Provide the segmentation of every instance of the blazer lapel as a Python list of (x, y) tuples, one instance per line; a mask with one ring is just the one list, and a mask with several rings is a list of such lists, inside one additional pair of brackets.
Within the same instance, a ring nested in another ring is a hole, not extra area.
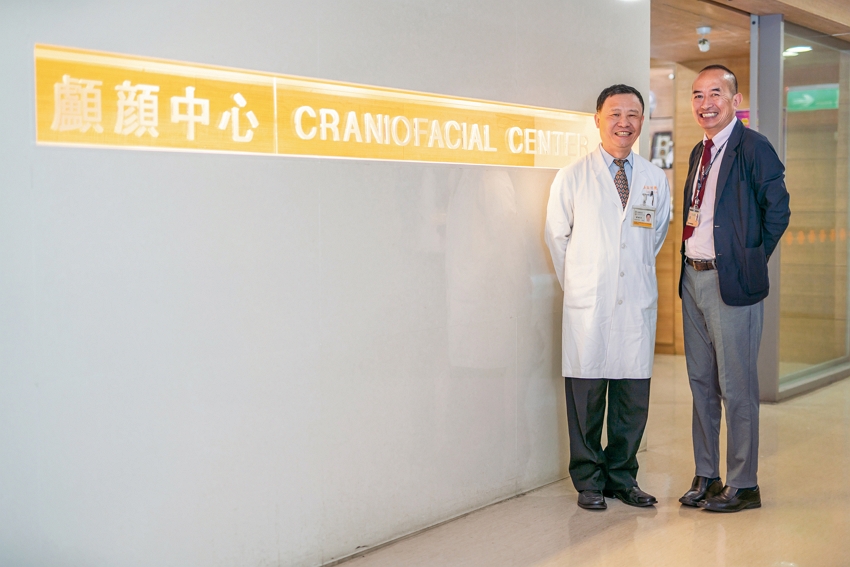
[(717, 183), (715, 193), (715, 213), (721, 196), (736, 156), (738, 147), (742, 139), (744, 126), (739, 120), (733, 128), (733, 130), (728, 140), (718, 174)]

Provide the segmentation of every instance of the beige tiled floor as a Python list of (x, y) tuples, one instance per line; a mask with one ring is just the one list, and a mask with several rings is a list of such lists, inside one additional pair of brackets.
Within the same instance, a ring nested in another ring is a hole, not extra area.
[(680, 506), (676, 499), (688, 488), (693, 474), (690, 434), (690, 396), (682, 357), (657, 356), (648, 429), (648, 450), (640, 455), (640, 486), (660, 499), (655, 508), (638, 509), (610, 500), (607, 512), (587, 512), (576, 507), (576, 493), (568, 479), (499, 504), (348, 561), (344, 567), (471, 566), (494, 567), (580, 566), (655, 567), (671, 566), (770, 567), (817, 567), (850, 566), (850, 384), (849, 379), (779, 405), (762, 405), (760, 483), (764, 507), (735, 514), (716, 514)]

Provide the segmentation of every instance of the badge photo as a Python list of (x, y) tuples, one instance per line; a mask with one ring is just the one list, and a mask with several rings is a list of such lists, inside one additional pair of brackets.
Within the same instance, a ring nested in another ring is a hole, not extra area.
[(656, 211), (654, 207), (633, 207), (633, 213), (632, 226), (643, 228), (652, 228)]

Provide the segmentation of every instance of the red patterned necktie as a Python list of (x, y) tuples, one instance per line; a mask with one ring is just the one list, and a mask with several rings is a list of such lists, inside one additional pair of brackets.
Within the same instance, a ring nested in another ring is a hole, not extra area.
[[(701, 160), (700, 169), (698, 173), (701, 179), (698, 190), (693, 197), (692, 204), (698, 207), (702, 206), (704, 195), (706, 190), (707, 174), (707, 169), (711, 161), (711, 150), (713, 146), (713, 140), (709, 139), (704, 142), (704, 146)], [(693, 234), (695, 227), (685, 224), (683, 231), (683, 241), (689, 239)]]
[(623, 208), (625, 208), (628, 200), (629, 192), (628, 181), (625, 172), (624, 165), (627, 160), (623, 159), (614, 159), (613, 162), (620, 168), (615, 175), (614, 180)]

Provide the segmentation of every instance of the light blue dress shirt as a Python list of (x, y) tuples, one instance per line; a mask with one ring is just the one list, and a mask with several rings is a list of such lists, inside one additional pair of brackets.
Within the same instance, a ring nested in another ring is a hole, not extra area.
[[(600, 144), (600, 150), (613, 179), (620, 168), (613, 162), (615, 158), (605, 151), (603, 147)], [(630, 152), (626, 159), (626, 163), (624, 165), (625, 172), (629, 186), (631, 188), (632, 171), (634, 159), (634, 153)]]

